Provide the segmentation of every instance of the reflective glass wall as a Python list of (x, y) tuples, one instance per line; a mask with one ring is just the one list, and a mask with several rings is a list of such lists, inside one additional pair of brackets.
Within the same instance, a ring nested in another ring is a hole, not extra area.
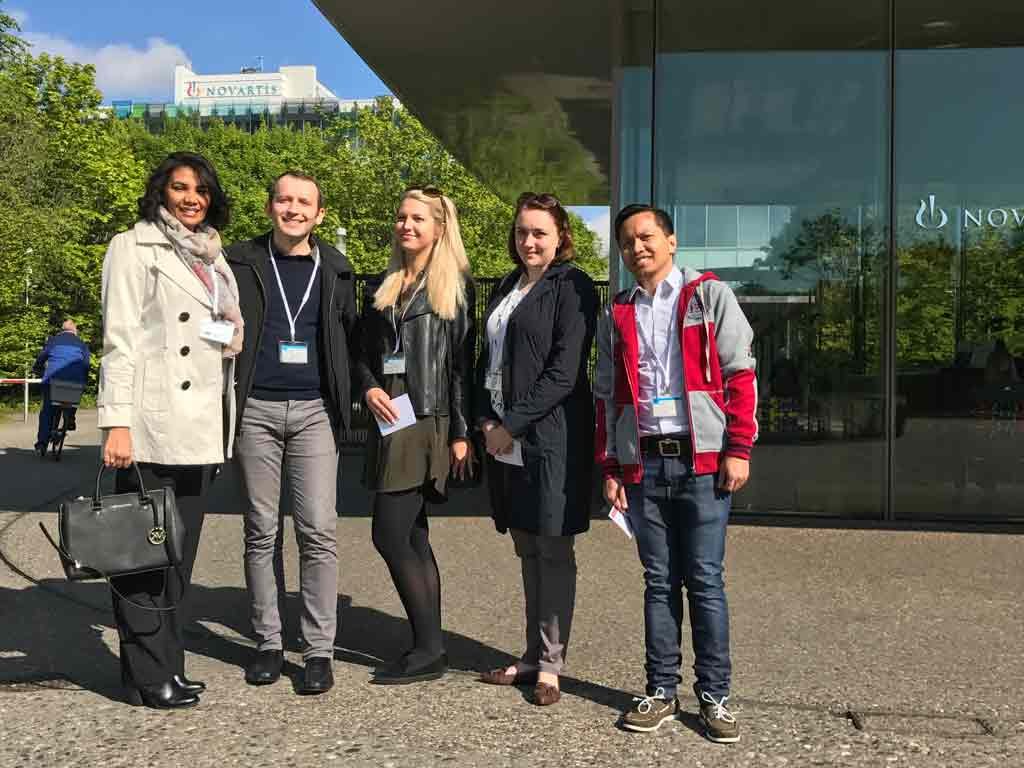
[(896, 3), (895, 104), (896, 282), (896, 388), (904, 416), (894, 444), (894, 512), (899, 518), (973, 520), (1024, 516), (1024, 228), (1024, 175), (1018, 153), (1024, 129), (1024, 106), (1015, 87), (1024, 65), (1024, 5), (990, 0), (967, 5), (948, 3)]
[[(732, 285), (754, 329), (759, 380), (759, 446), (750, 484), (734, 501), (737, 509), (762, 512), (875, 517), (884, 503), (886, 443), (882, 357), (882, 289), (886, 268), (884, 241), (888, 198), (888, 20), (885, 4), (872, 0), (873, 10), (823, 44), (816, 33), (843, 11), (840, 3), (773, 4), (775, 19), (754, 29), (735, 22), (746, 13), (744, 3), (701, 4), (659, 3), (655, 71), (655, 201), (673, 214), (679, 229), (677, 262), (713, 272)], [(790, 24), (798, 10), (801, 24)]]
[(1024, 357), (1024, 194), (1012, 139), (1024, 134), (1024, 107), (1013, 97), (1016, 74), (1024, 63), (1024, 11), (993, 0), (959, 10), (948, 0), (866, 0), (853, 7), (835, 0), (779, 0), (758, 8), (747, 0), (722, 0), (714, 5), (653, 0), (621, 0), (615, 131), (620, 165), (612, 184), (620, 203), (650, 200), (672, 213), (678, 230), (677, 263), (710, 270), (732, 285), (756, 332), (761, 433), (750, 485), (734, 499), (736, 511), (875, 519), (1007, 519), (1024, 517), (1022, 376)]

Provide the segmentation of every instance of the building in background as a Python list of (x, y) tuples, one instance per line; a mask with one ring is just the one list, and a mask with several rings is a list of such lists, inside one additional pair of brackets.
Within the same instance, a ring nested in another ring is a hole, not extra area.
[(375, 105), (375, 99), (353, 100), (340, 99), (326, 86), (317, 79), (316, 66), (283, 66), (276, 72), (263, 72), (262, 66), (242, 68), (239, 73), (227, 74), (200, 75), (179, 64), (174, 72), (174, 101), (170, 103), (137, 102), (126, 100), (112, 102), (112, 111), (115, 117), (143, 119), (150, 130), (160, 131), (165, 119), (185, 115), (205, 125), (214, 118), (252, 132), (263, 123), (288, 126), (301, 129), (307, 125), (322, 125), (325, 118), (342, 113), (351, 113), (361, 107)]
[[(678, 262), (713, 271), (733, 286), (756, 332), (761, 432), (750, 483), (733, 501), (736, 513), (885, 521), (1024, 521), (1024, 177), (1014, 159), (1024, 127), (1024, 102), (1013, 96), (1024, 59), (1024, 4), (995, 0), (862, 0), (720, 0), (713, 4), (674, 0), (440, 1), (430, 2), (431, 31), (393, 20), (421, 16), (424, 5), (414, 0), (313, 0), (324, 15), (403, 102), (465, 165), (508, 201), (523, 189), (550, 190), (572, 205), (649, 202), (673, 212), (679, 235)], [(612, 284), (628, 283), (612, 258)]]
[(220, 107), (237, 106), (241, 107), (248, 106), (263, 110), (277, 111), (286, 103), (321, 103), (325, 101), (338, 101), (337, 96), (317, 79), (315, 66), (282, 66), (278, 72), (263, 72), (262, 67), (244, 68), (237, 74), (198, 75), (184, 65), (177, 65), (174, 74), (174, 104), (207, 114)]

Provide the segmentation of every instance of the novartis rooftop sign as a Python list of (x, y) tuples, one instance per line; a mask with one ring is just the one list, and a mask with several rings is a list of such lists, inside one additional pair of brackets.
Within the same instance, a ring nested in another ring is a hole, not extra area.
[[(985, 208), (956, 207), (952, 210), (962, 211), (963, 229), (986, 226), (998, 229), (1008, 226), (1024, 226), (1024, 207), (999, 207)], [(915, 217), (915, 222), (920, 228), (934, 230), (943, 229), (949, 223), (950, 218), (945, 209), (936, 203), (936, 195), (930, 194), (926, 198), (922, 198)]]
[(185, 83), (185, 98), (234, 98), (266, 96), (281, 96), (281, 88), (278, 82), (228, 82), (191, 80)]

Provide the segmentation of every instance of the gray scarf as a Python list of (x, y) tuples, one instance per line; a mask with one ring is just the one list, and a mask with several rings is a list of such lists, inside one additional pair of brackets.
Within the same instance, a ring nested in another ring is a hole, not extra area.
[[(218, 316), (233, 323), (236, 331), (230, 343), (224, 344), (224, 357), (234, 357), (242, 348), (244, 324), (240, 311), (237, 290), (226, 265), (216, 261), (222, 250), (219, 232), (203, 223), (193, 233), (161, 205), (156, 226), (167, 237), (179, 259), (201, 282), (212, 300), (216, 293), (218, 301), (216, 309)], [(213, 287), (216, 279), (216, 291)]]

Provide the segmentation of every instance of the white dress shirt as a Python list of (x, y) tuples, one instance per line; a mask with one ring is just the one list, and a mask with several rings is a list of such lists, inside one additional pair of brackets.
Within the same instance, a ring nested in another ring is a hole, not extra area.
[[(674, 266), (670, 273), (657, 285), (653, 296), (640, 286), (634, 288), (633, 302), (637, 329), (639, 353), (639, 406), (638, 421), (641, 435), (688, 433), (689, 429), (684, 398), (682, 353), (679, 339), (678, 305), (684, 279), (680, 270)], [(655, 399), (662, 400), (663, 407), (673, 400), (675, 415), (658, 417), (654, 413)]]
[(503, 392), (501, 387), (504, 343), (510, 317), (526, 294), (518, 281), (515, 286), (494, 310), (488, 319), (486, 327), (489, 350), (489, 362), (486, 382), (493, 382), (496, 387), (486, 386), (490, 393), (492, 407), (499, 418), (504, 418)]

